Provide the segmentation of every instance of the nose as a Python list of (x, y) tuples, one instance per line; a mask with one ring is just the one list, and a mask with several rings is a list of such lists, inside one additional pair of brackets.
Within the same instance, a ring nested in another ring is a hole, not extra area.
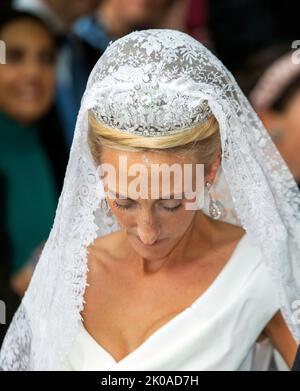
[(40, 80), (41, 76), (42, 68), (36, 59), (33, 59), (31, 58), (26, 60), (23, 65), (23, 75), (26, 80), (32, 82), (36, 82)]
[(137, 230), (137, 232), (138, 236), (142, 243), (146, 245), (153, 245), (158, 238), (160, 233), (159, 227), (152, 221), (152, 219), (147, 218), (149, 219), (144, 219), (138, 223)]

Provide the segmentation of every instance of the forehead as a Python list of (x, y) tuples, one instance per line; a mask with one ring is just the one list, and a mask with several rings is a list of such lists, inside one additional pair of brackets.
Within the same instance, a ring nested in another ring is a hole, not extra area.
[(179, 163), (177, 164), (194, 163), (195, 161), (194, 157), (189, 153), (182, 153), (168, 152), (167, 150), (149, 151), (151, 150), (135, 151), (126, 151), (118, 150), (102, 146), (101, 159), (104, 164), (105, 163), (117, 164), (121, 158), (125, 157), (129, 165), (140, 163), (150, 167), (153, 164), (170, 164)]
[(40, 42), (45, 44), (45, 42), (50, 43), (54, 46), (54, 39), (50, 33), (43, 25), (34, 20), (24, 18), (12, 21), (6, 25), (1, 29), (0, 34), (1, 39), (5, 41), (7, 45), (17, 45), (25, 43), (28, 45), (31, 44), (32, 46), (36, 45)]
[(101, 156), (101, 165), (103, 172), (108, 173), (105, 178), (104, 183), (106, 191), (110, 190), (133, 199), (142, 198), (152, 199), (168, 197), (173, 194), (180, 195), (189, 193), (204, 182), (203, 177), (204, 169), (202, 164), (195, 164), (195, 160), (188, 155), (178, 155), (164, 151), (162, 152), (152, 151), (129, 152), (113, 150), (109, 148), (103, 148), (103, 153)]

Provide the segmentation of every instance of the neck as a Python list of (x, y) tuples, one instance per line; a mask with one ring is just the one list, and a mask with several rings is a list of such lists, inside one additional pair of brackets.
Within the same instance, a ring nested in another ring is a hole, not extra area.
[(115, 38), (119, 38), (125, 35), (130, 32), (132, 26), (124, 18), (121, 14), (119, 8), (111, 1), (105, 1), (100, 7), (98, 12), (99, 18), (105, 29), (108, 35)]
[(25, 128), (30, 128), (33, 126), (34, 122), (34, 121), (25, 120), (21, 118), (15, 118), (11, 116), (5, 112), (0, 109), (0, 118), (1, 118), (7, 122), (11, 122), (9, 123), (14, 124), (17, 126)]

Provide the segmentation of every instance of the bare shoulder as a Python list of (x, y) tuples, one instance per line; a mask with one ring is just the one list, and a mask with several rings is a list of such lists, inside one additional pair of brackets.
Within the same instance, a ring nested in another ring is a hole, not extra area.
[(120, 253), (123, 239), (122, 237), (122, 233), (118, 231), (104, 235), (94, 240), (94, 242), (87, 247), (87, 263), (88, 267), (87, 280), (88, 286), (85, 292), (85, 307), (83, 313), (85, 320), (89, 320), (98, 313), (97, 309), (101, 304), (101, 308), (105, 308), (105, 301), (107, 298), (107, 294), (111, 293), (111, 287), (113, 283), (122, 271), (121, 267), (122, 263), (117, 261), (121, 258)]
[(240, 226), (232, 224), (227, 222), (221, 221), (214, 221), (215, 225), (216, 231), (219, 235), (216, 235), (216, 239), (221, 245), (224, 244), (237, 243), (246, 233), (246, 231)]
[(124, 234), (121, 230), (116, 232), (113, 232), (102, 236), (97, 238), (93, 243), (88, 246), (88, 253), (90, 258), (101, 256), (105, 258), (108, 257), (118, 257), (119, 250), (123, 247), (124, 243)]

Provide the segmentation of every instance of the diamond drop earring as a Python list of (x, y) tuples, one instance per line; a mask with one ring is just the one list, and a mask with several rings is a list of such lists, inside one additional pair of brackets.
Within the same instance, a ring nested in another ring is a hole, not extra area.
[(222, 204), (219, 200), (215, 200), (212, 195), (211, 192), (211, 183), (207, 182), (206, 181), (206, 186), (208, 190), (209, 200), (209, 213), (210, 217), (216, 220), (220, 219), (223, 213), (224, 208)]

